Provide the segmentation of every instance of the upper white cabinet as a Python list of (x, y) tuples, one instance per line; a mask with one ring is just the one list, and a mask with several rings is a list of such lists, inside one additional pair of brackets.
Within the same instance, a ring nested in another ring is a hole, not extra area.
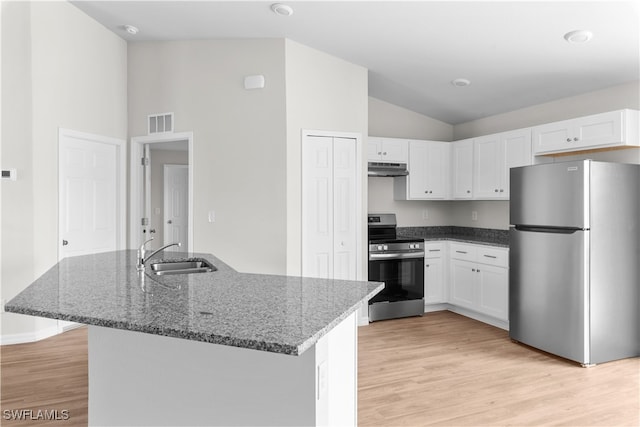
[(421, 200), (444, 199), (449, 198), (450, 176), (450, 143), (437, 141), (409, 140), (409, 158), (408, 167), (409, 175), (405, 177), (394, 178), (394, 199), (399, 200)]
[(639, 111), (626, 109), (541, 125), (533, 128), (533, 150), (535, 155), (550, 154), (586, 150), (640, 145), (638, 135)]
[(509, 168), (532, 164), (531, 135), (531, 128), (520, 129), (474, 139), (473, 188), (473, 198), (478, 199), (509, 199)]
[(473, 198), (473, 171), (474, 139), (469, 139), (453, 142), (451, 148), (452, 156), (452, 188), (453, 198), (458, 199), (469, 199)]
[(408, 141), (404, 139), (373, 137), (368, 137), (368, 161), (374, 162), (408, 163)]

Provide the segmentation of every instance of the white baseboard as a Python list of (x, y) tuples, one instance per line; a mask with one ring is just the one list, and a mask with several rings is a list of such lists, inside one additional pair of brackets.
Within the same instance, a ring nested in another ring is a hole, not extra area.
[(53, 326), (47, 328), (27, 333), (11, 334), (0, 335), (0, 345), (8, 345), (28, 343), (38, 341), (56, 335), (61, 332), (58, 326)]
[(84, 324), (74, 322), (58, 321), (58, 325), (35, 331), (26, 333), (0, 335), (0, 345), (8, 345), (28, 343), (39, 341), (56, 335), (74, 329), (84, 326)]

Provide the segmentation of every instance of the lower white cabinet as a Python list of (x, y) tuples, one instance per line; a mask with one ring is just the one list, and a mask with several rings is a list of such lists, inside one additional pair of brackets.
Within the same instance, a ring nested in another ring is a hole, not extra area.
[(450, 242), (450, 262), (449, 303), (461, 307), (504, 321), (508, 321), (508, 249), (497, 247)]
[(446, 242), (441, 241), (437, 242), (425, 242), (425, 251), (424, 298), (425, 304), (431, 304), (444, 303), (447, 301), (446, 288), (445, 268), (446, 252)]

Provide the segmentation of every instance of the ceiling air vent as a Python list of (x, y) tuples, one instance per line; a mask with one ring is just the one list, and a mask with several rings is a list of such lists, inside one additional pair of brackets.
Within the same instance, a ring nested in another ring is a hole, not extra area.
[(174, 126), (173, 113), (159, 113), (161, 114), (148, 115), (148, 134), (155, 134), (160, 133), (173, 132)]

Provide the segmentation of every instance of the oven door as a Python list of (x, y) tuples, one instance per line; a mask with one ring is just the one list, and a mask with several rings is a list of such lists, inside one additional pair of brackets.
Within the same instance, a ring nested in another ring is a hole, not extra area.
[(424, 298), (424, 253), (373, 254), (369, 254), (369, 268), (368, 279), (371, 281), (378, 281), (385, 282), (385, 288), (368, 302), (371, 304), (384, 301), (393, 302), (420, 299)]

